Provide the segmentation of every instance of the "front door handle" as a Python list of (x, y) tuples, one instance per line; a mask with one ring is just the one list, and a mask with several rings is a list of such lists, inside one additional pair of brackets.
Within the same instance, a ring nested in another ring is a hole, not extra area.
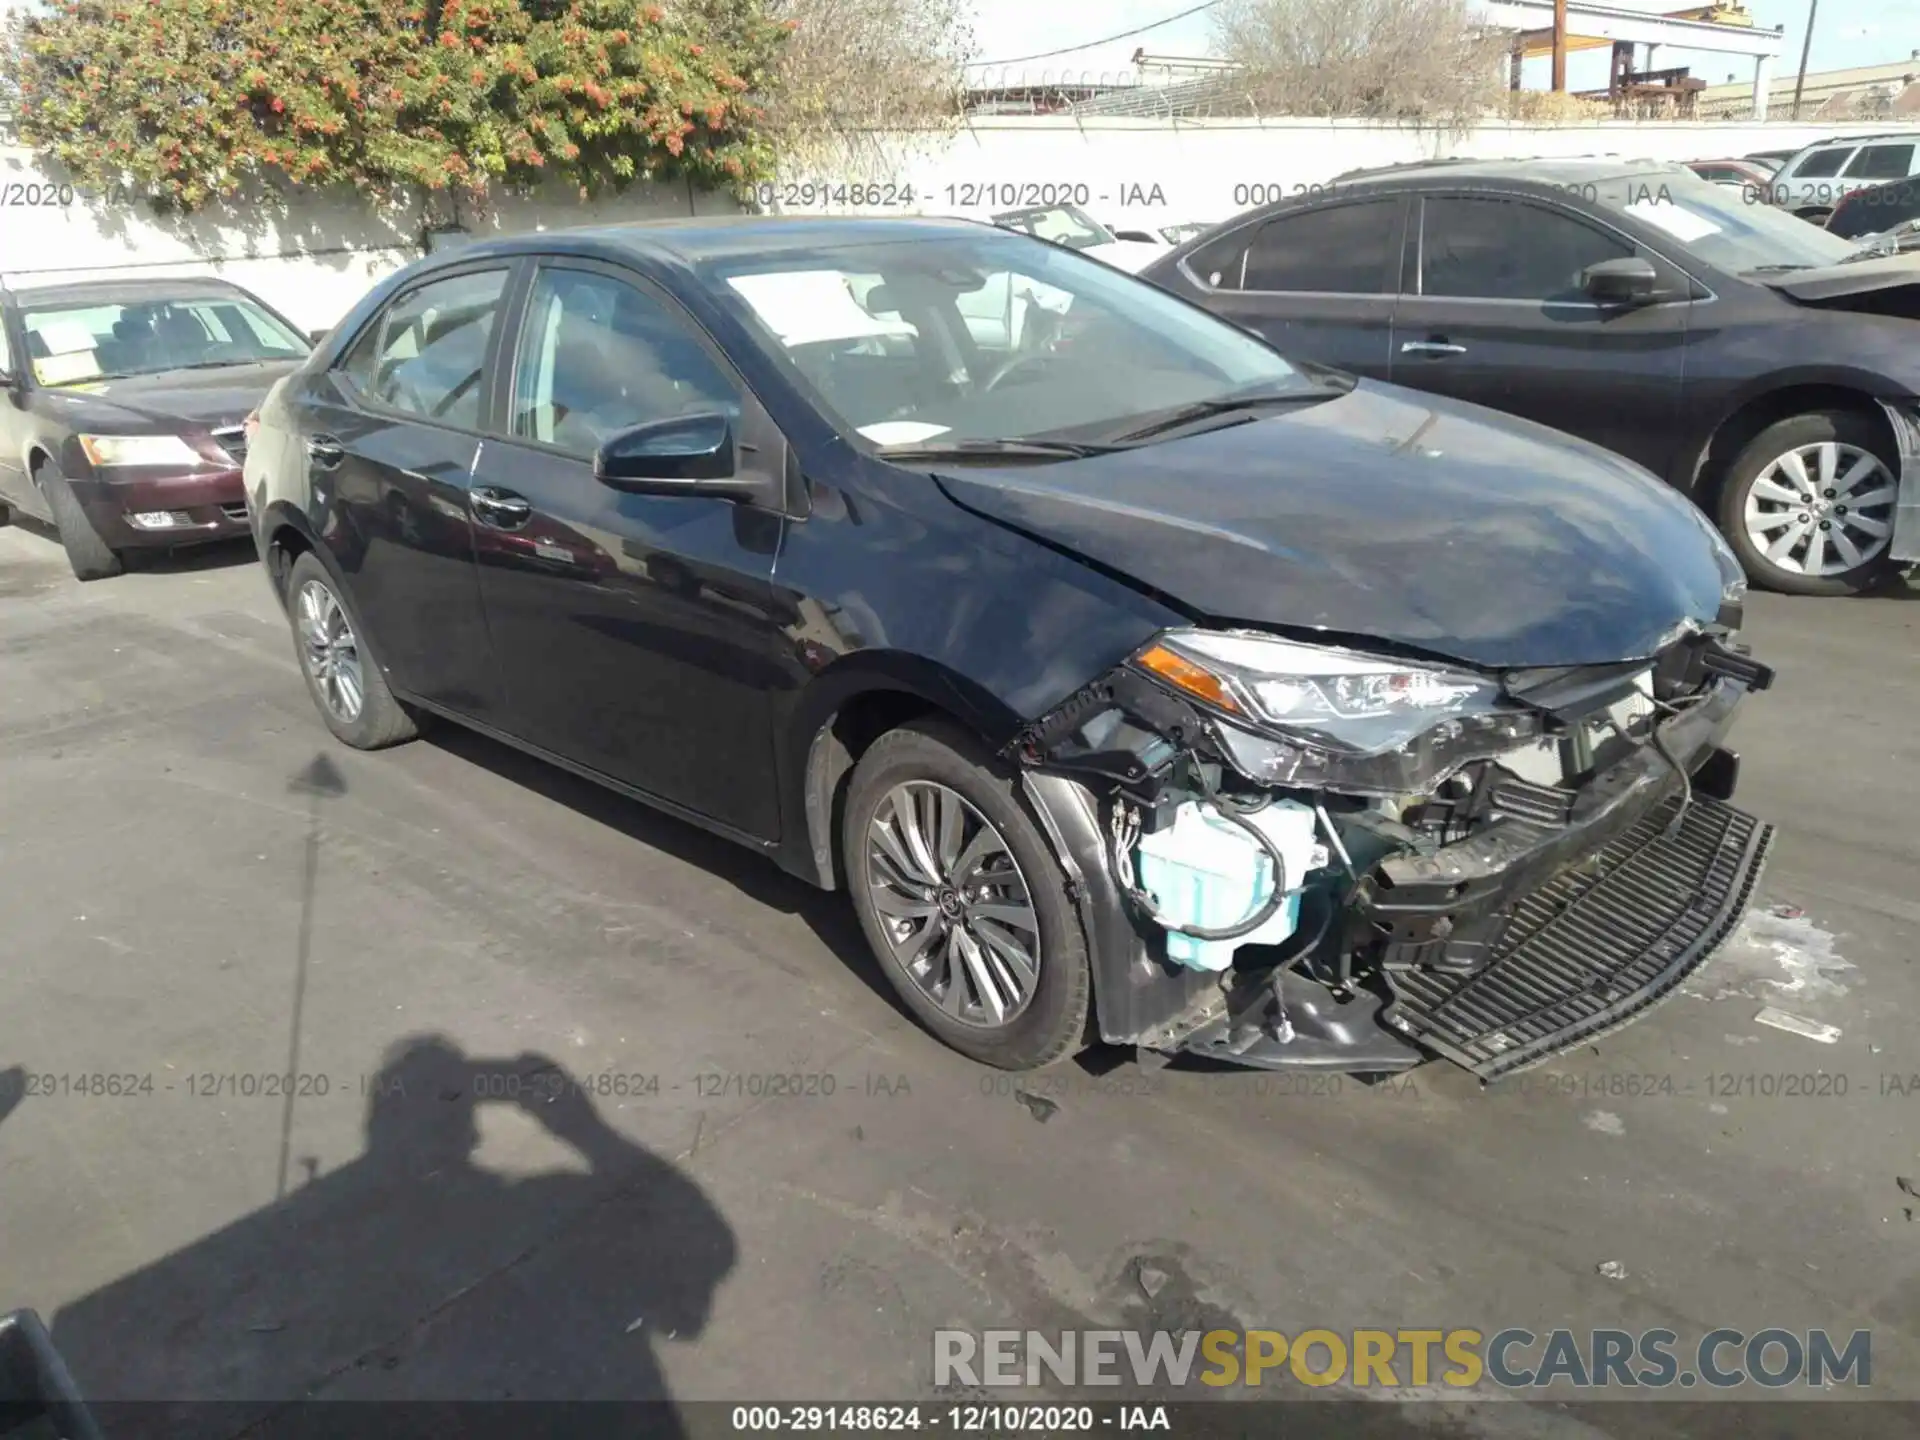
[(515, 530), (525, 525), (532, 517), (532, 506), (525, 498), (506, 490), (489, 486), (473, 488), (470, 494), (470, 503), (476, 518), (482, 523), (499, 530)]
[(306, 451), (314, 467), (320, 469), (332, 469), (343, 461), (345, 451), (340, 442), (330, 435), (318, 434), (309, 437), (306, 442)]
[(1466, 354), (1466, 347), (1441, 340), (1403, 342), (1400, 348), (1401, 354), (1418, 354), (1436, 357)]

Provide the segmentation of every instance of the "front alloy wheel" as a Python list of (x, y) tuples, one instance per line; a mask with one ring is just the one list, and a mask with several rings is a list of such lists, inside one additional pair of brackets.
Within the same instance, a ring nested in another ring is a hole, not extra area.
[(923, 994), (952, 1019), (971, 1026), (1000, 1026), (1017, 1017), (1034, 998), (1041, 967), (1041, 936), (1028, 884), (1004, 837), (972, 805), (948, 787), (931, 781), (908, 781), (886, 792), (867, 827), (866, 882), (895, 961)]
[(1845, 410), (1798, 415), (1774, 424), (1755, 437), (1730, 468), (1721, 504), (1721, 526), (1753, 582), (1773, 590), (1808, 595), (1846, 595), (1867, 589), (1890, 568), (1889, 556), (1898, 490), (1897, 472), (1886, 454), (1888, 440), (1866, 416)]
[(1017, 774), (960, 725), (929, 716), (885, 733), (865, 749), (849, 778), (840, 811), (838, 863), (868, 943), (905, 1007), (932, 1033), (965, 1055), (1005, 1070), (1030, 1070), (1057, 1062), (1083, 1046), (1090, 1035), (1091, 979), (1086, 937), (1059, 858), (1029, 807)]

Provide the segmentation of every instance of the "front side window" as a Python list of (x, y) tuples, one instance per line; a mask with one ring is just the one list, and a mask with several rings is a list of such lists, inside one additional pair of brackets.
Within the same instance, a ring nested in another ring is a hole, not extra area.
[(417, 286), (397, 297), (359, 339), (342, 364), (343, 372), (364, 399), (450, 428), (477, 429), (480, 423), (485, 358), (508, 275), (504, 268), (460, 274)]
[(1595, 263), (1633, 256), (1634, 247), (1565, 213), (1520, 201), (1486, 197), (1433, 197), (1424, 201), (1421, 240), (1421, 294), (1428, 296), (1544, 302), (1585, 300), (1580, 273)]
[(879, 446), (1054, 436), (1088, 440), (1129, 429), (1127, 421), (1255, 387), (1313, 393), (1319, 388), (1257, 338), (1157, 288), (1064, 248), (990, 229), (973, 234), (824, 246), (749, 260), (715, 258), (701, 273), (770, 357), (789, 371), (839, 429)]
[(1905, 178), (1912, 172), (1915, 145), (1907, 144), (1868, 145), (1862, 148), (1845, 168), (1844, 175), (1848, 179), (1881, 180)]
[(589, 456), (608, 438), (641, 424), (693, 414), (718, 412), (737, 417), (741, 403), (738, 389), (676, 314), (635, 286), (599, 272), (546, 267), (535, 284), (516, 368), (511, 434)]
[(309, 353), (308, 343), (258, 304), (244, 297), (156, 297), (118, 302), (25, 309), (21, 319), (36, 382), (50, 386), (192, 368), (215, 368), (300, 359)]
[(1238, 287), (1248, 290), (1373, 295), (1388, 293), (1399, 256), (1401, 203), (1398, 197), (1323, 208), (1273, 219), (1260, 228), (1248, 249), (1243, 280)]
[(1843, 165), (1854, 152), (1848, 147), (1817, 152), (1807, 157), (1793, 173), (1792, 178), (1831, 178), (1838, 175)]

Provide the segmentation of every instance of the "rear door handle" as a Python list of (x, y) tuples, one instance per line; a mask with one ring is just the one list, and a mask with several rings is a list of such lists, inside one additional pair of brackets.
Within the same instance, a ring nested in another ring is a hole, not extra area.
[(526, 499), (510, 491), (490, 486), (480, 486), (470, 491), (470, 503), (476, 518), (482, 523), (499, 530), (514, 530), (523, 526), (531, 519), (532, 507)]
[(1435, 357), (1465, 354), (1468, 350), (1465, 346), (1454, 344), (1441, 340), (1403, 342), (1400, 348), (1401, 354), (1420, 354)]
[(308, 437), (305, 450), (314, 466), (321, 469), (332, 469), (344, 459), (344, 447), (333, 436), (321, 434)]

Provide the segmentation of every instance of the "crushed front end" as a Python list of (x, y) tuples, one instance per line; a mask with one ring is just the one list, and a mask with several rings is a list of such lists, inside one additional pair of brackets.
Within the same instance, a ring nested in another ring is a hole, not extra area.
[(1674, 991), (1732, 932), (1758, 879), (1773, 829), (1731, 805), (1739, 762), (1724, 740), (1739, 704), (1773, 679), (1723, 625), (1687, 629), (1649, 659), (1618, 664), (1484, 673), (1429, 661), (1313, 646), (1255, 632), (1173, 631), (1024, 731), (1013, 748), (1056, 839), (1079, 851), (1074, 869), (1095, 952), (1102, 1036), (1155, 1056), (1188, 1053), (1254, 1066), (1387, 1074), (1441, 1055), (1489, 1080), (1521, 1070), (1626, 1023)]

